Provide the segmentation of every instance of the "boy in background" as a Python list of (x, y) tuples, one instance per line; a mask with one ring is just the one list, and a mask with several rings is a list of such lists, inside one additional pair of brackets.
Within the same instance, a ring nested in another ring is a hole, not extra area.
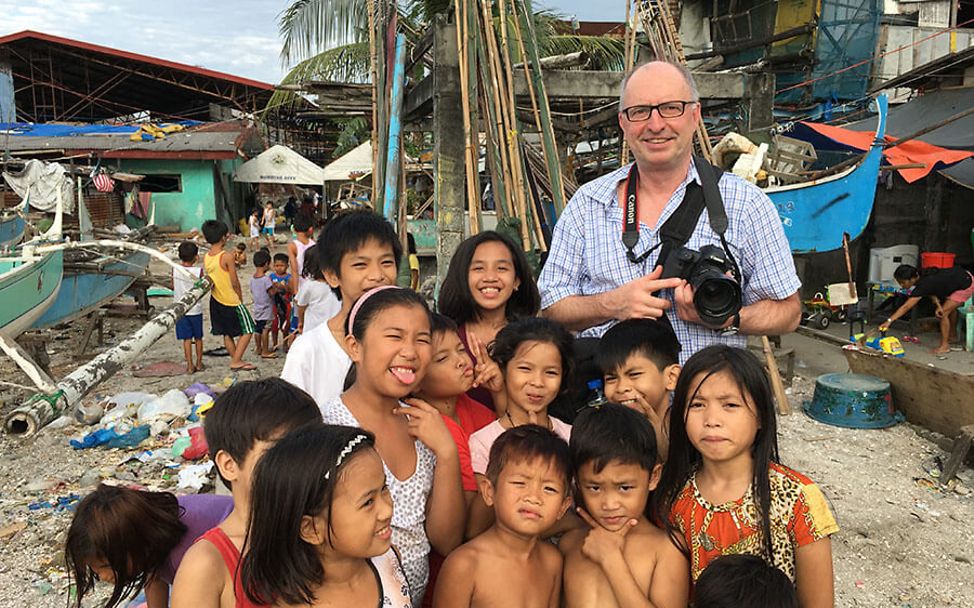
[(268, 249), (273, 249), (276, 220), (276, 211), (270, 201), (265, 203), (261, 221), (261, 234), (265, 237)]
[(244, 266), (246, 262), (246, 250), (247, 248), (245, 242), (238, 242), (234, 248), (234, 262), (238, 269)]
[(294, 218), (293, 229), (295, 236), (288, 244), (288, 251), (287, 255), (291, 279), (291, 292), (296, 294), (303, 280), (305, 252), (316, 243), (313, 237), (314, 227), (312, 219), (304, 214)]
[(560, 541), (559, 548), (565, 556), (563, 605), (567, 608), (610, 608), (636, 606), (652, 606), (656, 608), (686, 608), (689, 590), (689, 573), (687, 560), (665, 532), (651, 523), (644, 514), (650, 493), (658, 483), (661, 467), (658, 463), (655, 434), (647, 418), (631, 408), (614, 403), (608, 403), (596, 408), (587, 408), (575, 418), (570, 446), (575, 479), (577, 511), (587, 525), (587, 529), (569, 531)]
[(345, 350), (345, 321), (355, 301), (368, 290), (383, 285), (394, 285), (402, 255), (402, 246), (392, 225), (381, 216), (370, 211), (353, 211), (336, 216), (322, 230), (316, 250), (319, 266), (327, 282), (341, 302), (341, 308), (328, 322), (302, 334), (296, 339), (287, 355), (281, 377), (308, 392), (320, 406), (324, 406), (340, 395), (344, 389), (344, 381), (352, 362)]
[[(201, 299), (187, 311), (185, 315), (176, 322), (175, 330), (177, 339), (182, 340), (184, 353), (187, 364), (187, 374), (192, 374), (197, 371), (201, 371), (205, 368), (202, 361), (203, 349), (203, 304)], [(181, 266), (190, 271), (200, 279), (203, 275), (203, 269), (195, 265), (199, 262), (198, 247), (193, 241), (183, 241), (179, 246), (177, 251)], [(174, 301), (181, 299), (193, 286), (195, 282), (183, 273), (173, 268), (173, 297)], [(195, 362), (193, 356), (193, 347), (194, 343), (196, 351)]]
[(623, 404), (644, 414), (652, 424), (657, 438), (658, 451), (663, 462), (668, 452), (668, 438), (667, 434), (671, 394), (680, 375), (679, 354), (681, 346), (669, 323), (648, 319), (631, 319), (619, 323), (608, 330), (599, 343), (596, 360), (603, 373), (606, 398), (610, 401)]
[(213, 283), (210, 301), (210, 315), (213, 334), (223, 336), (225, 346), (231, 358), (230, 365), (231, 370), (256, 370), (255, 366), (242, 360), (256, 325), (243, 302), (241, 288), (232, 254), (224, 250), (230, 232), (225, 224), (218, 220), (208, 220), (201, 225), (204, 237), (210, 245), (210, 249), (204, 257), (204, 268)]
[(272, 293), (275, 313), (275, 320), (271, 327), (272, 351), (278, 349), (278, 332), (283, 333), (283, 340), (286, 340), (290, 327), (291, 301), (292, 292), (291, 290), (292, 276), (288, 271), (289, 258), (287, 254), (280, 253), (273, 255), (272, 270), (269, 276), (274, 288)]
[(438, 608), (489, 606), (513, 606), (545, 608), (558, 606), (562, 574), (562, 559), (556, 548), (541, 538), (565, 513), (570, 504), (570, 459), (566, 443), (551, 431), (536, 425), (522, 425), (506, 431), (492, 444), (486, 482), (480, 487), (484, 501), (495, 510), (496, 520), (490, 529), (453, 551), (447, 558), (440, 572), (433, 605)]
[(262, 249), (254, 254), (253, 261), (255, 268), (254, 274), (250, 281), (250, 286), (253, 302), (253, 316), (255, 320), (256, 346), (257, 354), (264, 358), (273, 358), (277, 355), (268, 348), (269, 335), (275, 316), (273, 297), (274, 286), (268, 272), (271, 259), (269, 253)]
[(220, 525), (205, 533), (185, 554), (174, 581), (171, 602), (172, 608), (230, 608), (247, 604), (238, 568), (250, 511), (251, 486), (253, 471), (261, 456), (285, 434), (303, 426), (321, 423), (321, 415), (315, 404), (305, 392), (277, 378), (269, 378), (257, 381), (245, 381), (232, 386), (218, 398), (204, 420), (204, 428), (211, 460), (215, 463), (219, 477), (231, 490), (234, 502), (233, 511)]

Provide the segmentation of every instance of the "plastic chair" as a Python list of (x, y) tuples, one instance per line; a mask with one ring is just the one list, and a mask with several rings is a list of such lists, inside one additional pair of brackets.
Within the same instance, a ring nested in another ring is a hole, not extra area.
[(964, 327), (965, 333), (965, 349), (968, 351), (974, 351), (974, 296), (971, 297), (963, 307), (958, 308), (958, 316), (957, 327), (958, 335), (961, 335), (961, 328)]

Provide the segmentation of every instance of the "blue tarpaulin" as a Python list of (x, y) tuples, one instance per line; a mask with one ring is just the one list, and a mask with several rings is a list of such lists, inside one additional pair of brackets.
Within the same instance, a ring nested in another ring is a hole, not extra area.
[[(30, 123), (0, 122), (0, 133), (16, 136), (49, 137), (59, 137), (93, 135), (127, 135), (139, 131), (141, 125), (113, 125), (95, 124), (81, 125), (58, 123)], [(178, 124), (184, 127), (191, 127), (202, 123), (198, 121), (188, 120), (168, 123), (164, 124)]]

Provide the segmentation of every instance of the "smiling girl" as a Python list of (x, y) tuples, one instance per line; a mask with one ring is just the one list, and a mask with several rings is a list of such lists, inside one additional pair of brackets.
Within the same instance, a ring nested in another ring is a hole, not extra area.
[[(460, 338), (477, 367), (477, 356), (481, 345), (491, 345), (501, 329), (514, 319), (536, 316), (540, 307), (540, 296), (525, 255), (506, 237), (496, 231), (485, 231), (469, 238), (459, 245), (451, 261), (438, 298), (438, 310), (458, 324)], [(495, 410), (491, 393), (477, 382), (468, 395)]]
[(416, 391), (429, 366), (432, 353), (430, 313), (421, 297), (411, 290), (385, 286), (366, 292), (353, 306), (348, 316), (345, 346), (354, 365), (355, 380), (350, 388), (322, 409), (325, 423), (361, 427), (376, 435), (376, 449), (384, 464), (385, 475), (392, 497), (398, 508), (392, 518), (392, 539), (401, 554), (414, 605), (420, 605), (427, 582), (430, 545), (445, 556), (461, 542), (464, 522), (464, 501), (462, 493), (457, 448), (439, 412), (428, 404), (418, 401), (403, 403), (404, 398)]
[(319, 425), (296, 431), (284, 437), (261, 458), (255, 472), (252, 506), (241, 573), (248, 599), (256, 604), (319, 606), (386, 606), (390, 608), (410, 608), (408, 589), (397, 552), (391, 545), (393, 506), (381, 460), (374, 447), (374, 436), (360, 428)]
[(691, 578), (695, 582), (709, 563), (722, 555), (739, 554), (758, 555), (785, 573), (796, 585), (801, 608), (830, 607), (834, 605), (832, 558), (829, 536), (839, 529), (821, 490), (811, 480), (779, 463), (774, 403), (769, 382), (760, 362), (749, 351), (717, 344), (697, 352), (686, 363), (676, 386), (671, 415), (669, 456), (653, 498), (653, 513), (689, 557)]

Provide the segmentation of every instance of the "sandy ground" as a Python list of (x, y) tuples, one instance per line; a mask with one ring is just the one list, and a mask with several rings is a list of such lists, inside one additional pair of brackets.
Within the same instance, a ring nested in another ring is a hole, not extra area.
[[(833, 539), (837, 606), (914, 608), (948, 606), (974, 606), (974, 471), (963, 469), (959, 482), (949, 488), (938, 487), (939, 461), (947, 457), (924, 433), (905, 423), (886, 430), (850, 430), (823, 425), (800, 413), (800, 405), (811, 397), (813, 381), (798, 377), (789, 394), (795, 414), (780, 419), (779, 439), (784, 463), (806, 474), (819, 483), (831, 501), (842, 530)], [(20, 440), (0, 434), (0, 607), (64, 607), (70, 588), (62, 563), (62, 545), (71, 512), (45, 507), (32, 510), (30, 504), (89, 491), (98, 479), (135, 483), (154, 488), (174, 489), (179, 466), (164, 460), (123, 464), (123, 460), (146, 449), (168, 449), (171, 437), (152, 438), (137, 450), (72, 450), (67, 441), (86, 430), (77, 424), (63, 428), (46, 429), (32, 439)], [(126, 390), (140, 390), (159, 394), (200, 381), (216, 386), (233, 381), (225, 357), (205, 357), (209, 369), (191, 376), (181, 375), (165, 378), (137, 378), (126, 370), (98, 387), (86, 403)], [(51, 346), (55, 377), (62, 375), (78, 364), (67, 354), (81, 328), (65, 330)], [(140, 360), (140, 364), (182, 360), (181, 346), (172, 335), (159, 340)], [(248, 359), (260, 365), (259, 371), (236, 374), (240, 380), (278, 374), (284, 360), (259, 361), (251, 354)], [(110, 319), (106, 324), (111, 342), (127, 335), (140, 324), (130, 319)], [(0, 363), (0, 380), (22, 383), (26, 380), (8, 365)], [(16, 392), (3, 392), (2, 414), (19, 401)], [(207, 348), (219, 346), (216, 340), (207, 338)], [(155, 300), (157, 308), (165, 306), (166, 300)], [(799, 350), (798, 357), (815, 357)]]

